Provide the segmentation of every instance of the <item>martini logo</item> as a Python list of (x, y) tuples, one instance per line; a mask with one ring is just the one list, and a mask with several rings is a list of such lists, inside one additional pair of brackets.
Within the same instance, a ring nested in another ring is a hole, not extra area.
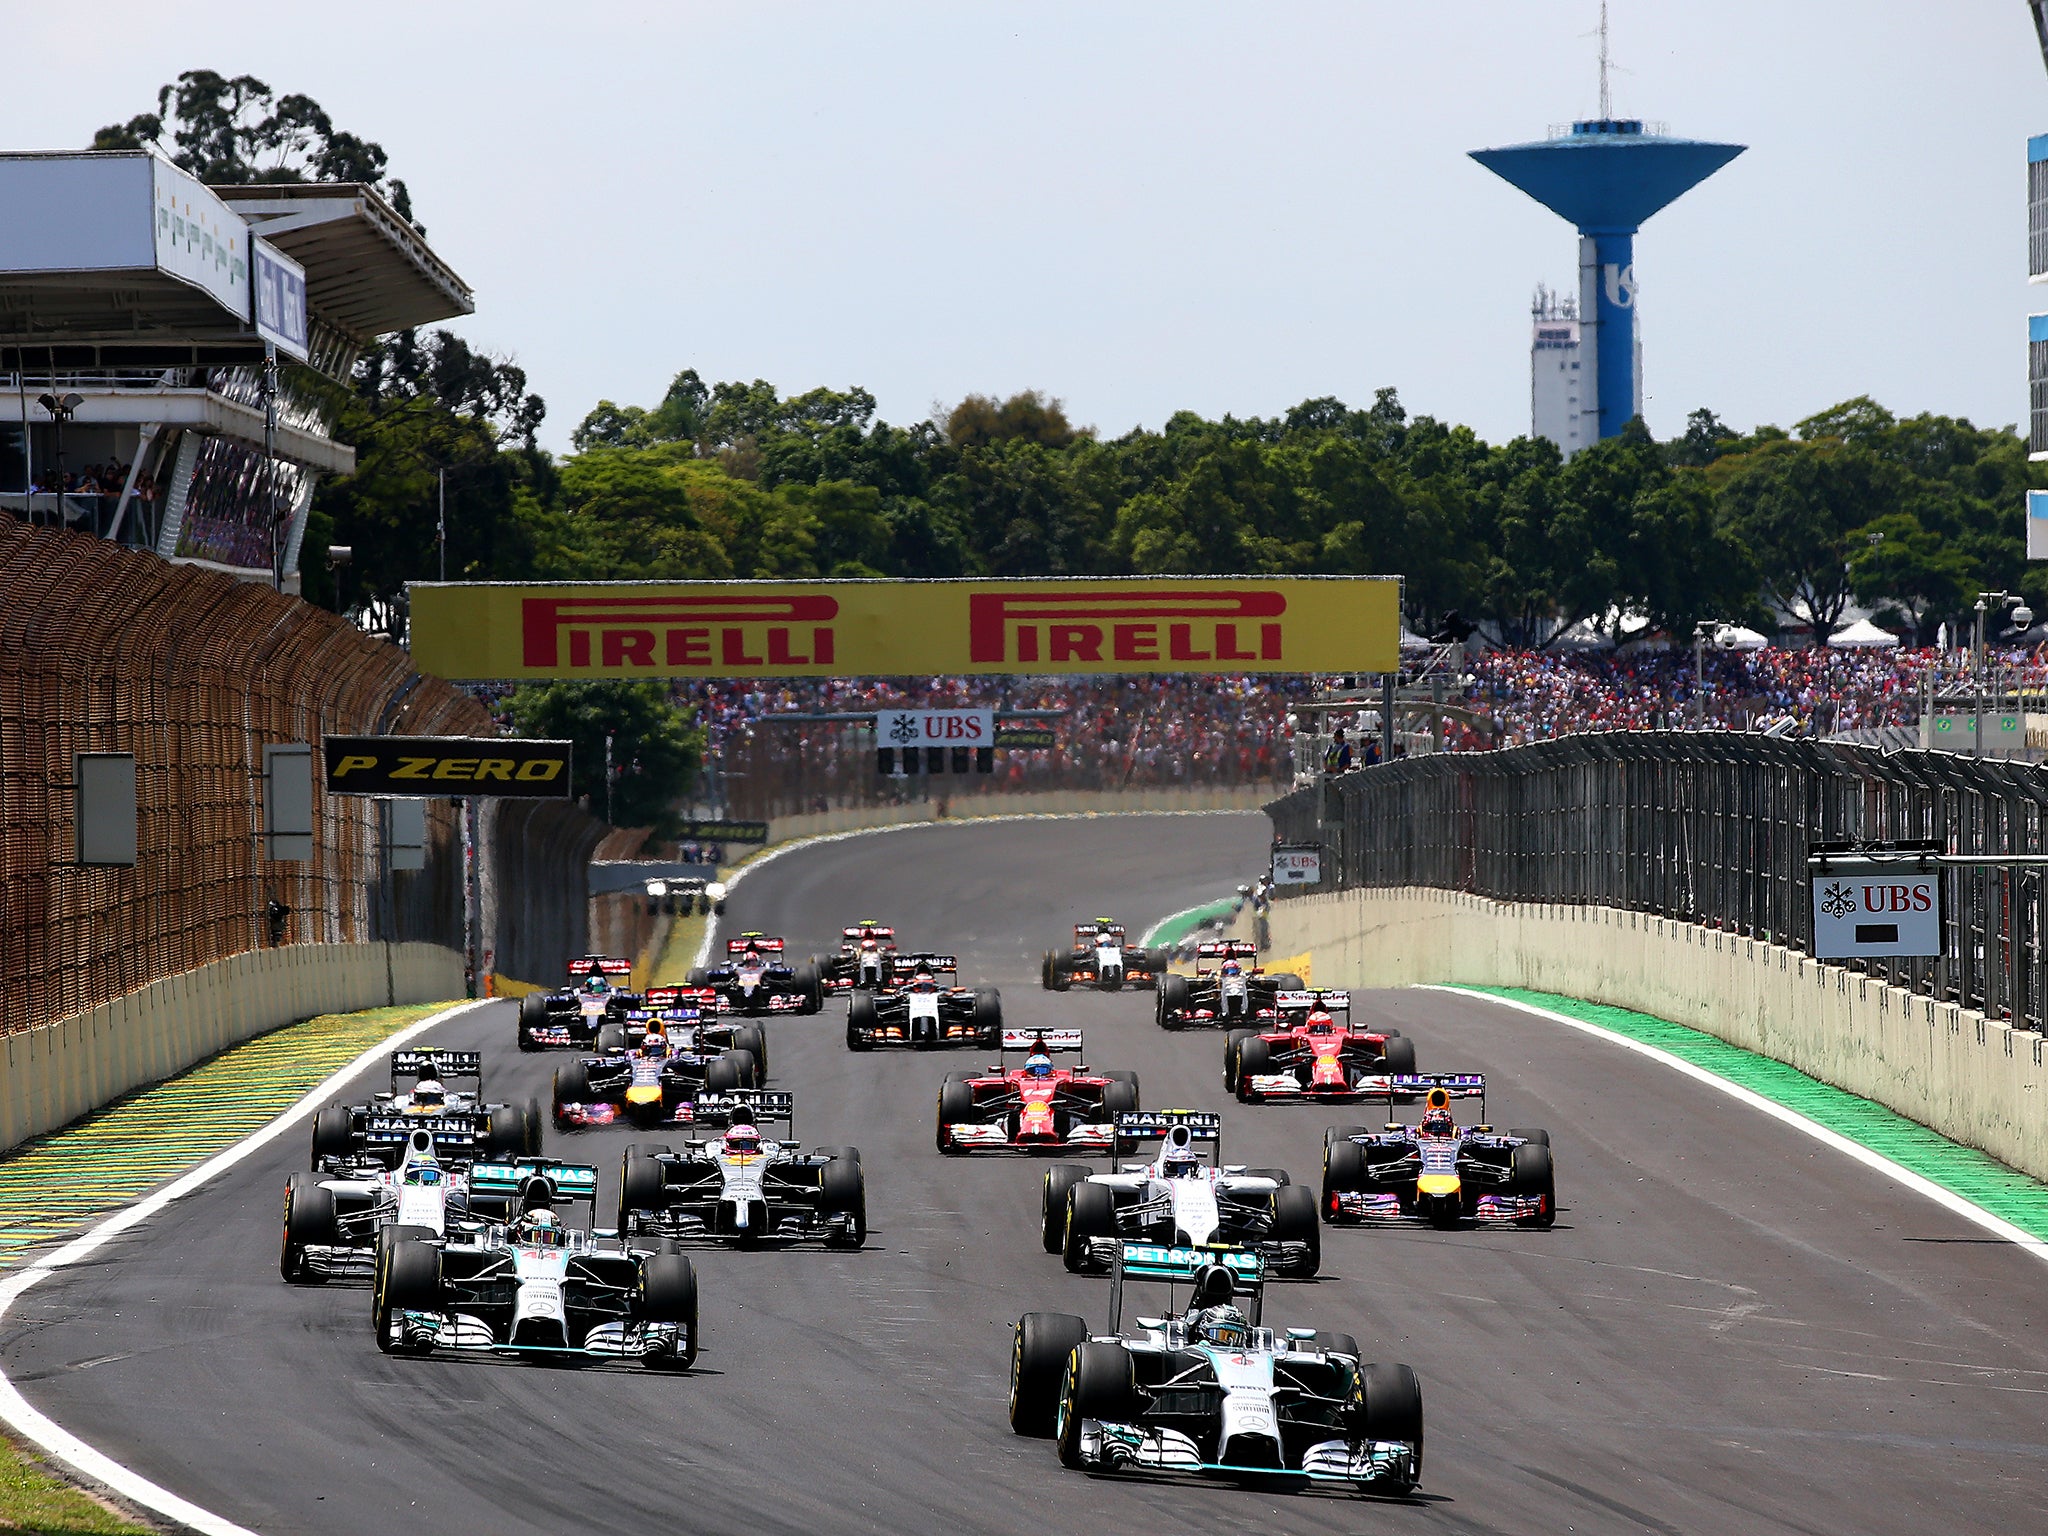
[(1154, 663), (1284, 662), (1286, 596), (1274, 589), (1232, 588), (1144, 593), (1105, 587), (1056, 593), (977, 593), (969, 598), (970, 658), (974, 664)]
[(713, 596), (616, 596), (530, 597), (523, 599), (521, 629), (525, 667), (558, 669), (639, 668), (662, 674), (699, 671), (713, 675), (834, 663), (837, 600), (831, 596), (796, 594), (721, 594)]
[(1637, 288), (1632, 265), (1609, 263), (1602, 268), (1606, 302), (1611, 307), (1625, 309), (1632, 308), (1635, 304)]

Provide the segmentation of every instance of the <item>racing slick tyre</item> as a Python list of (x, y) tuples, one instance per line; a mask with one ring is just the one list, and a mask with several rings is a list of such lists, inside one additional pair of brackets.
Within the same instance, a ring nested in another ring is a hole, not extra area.
[(401, 1348), (390, 1337), (393, 1314), (402, 1311), (438, 1311), (441, 1303), (440, 1250), (430, 1243), (414, 1240), (390, 1244), (383, 1253), (376, 1274), (373, 1296), (373, 1325), (379, 1349), (388, 1353)]
[(1314, 1348), (1324, 1353), (1345, 1354), (1357, 1358), (1361, 1355), (1356, 1338), (1346, 1333), (1323, 1331), (1316, 1331), (1310, 1342)]
[(707, 983), (707, 969), (699, 967), (687, 969), (685, 983), (688, 988), (695, 989), (704, 987)]
[(960, 1150), (953, 1141), (948, 1130), (949, 1125), (969, 1122), (973, 1117), (974, 1097), (971, 1089), (965, 1081), (957, 1081), (949, 1078), (941, 1087), (937, 1103), (936, 1145), (941, 1153), (953, 1154)]
[(1364, 1401), (1358, 1428), (1361, 1438), (1409, 1442), (1415, 1446), (1414, 1477), (1419, 1481), (1423, 1447), (1423, 1411), (1420, 1387), (1413, 1370), (1408, 1365), (1373, 1362), (1361, 1367), (1361, 1388)]
[(1339, 1125), (1327, 1128), (1325, 1134), (1325, 1152), (1341, 1141), (1348, 1141), (1355, 1137), (1371, 1134), (1369, 1127), (1353, 1125)]
[(1364, 1150), (1357, 1142), (1337, 1139), (1326, 1147), (1321, 1200), (1321, 1214), (1324, 1221), (1336, 1225), (1343, 1219), (1338, 1210), (1337, 1194), (1361, 1191), (1367, 1184), (1367, 1168)]
[(1116, 1235), (1114, 1198), (1109, 1188), (1090, 1182), (1080, 1182), (1071, 1187), (1068, 1194), (1062, 1238), (1062, 1253), (1066, 1268), (1072, 1273), (1084, 1273), (1092, 1267), (1088, 1244), (1090, 1238), (1111, 1238)]
[(606, 1023), (597, 1030), (594, 1043), (596, 1052), (602, 1055), (616, 1055), (625, 1053), (629, 1047), (627, 1032), (624, 1024)]
[(1238, 1052), (1244, 1041), (1255, 1037), (1258, 1033), (1257, 1029), (1239, 1028), (1231, 1030), (1226, 1037), (1224, 1057), (1223, 1084), (1226, 1091), (1234, 1090), (1240, 1079), (1238, 1069)]
[(375, 1262), (372, 1274), (380, 1272), (387, 1258), (387, 1251), (399, 1242), (414, 1240), (430, 1240), (439, 1235), (430, 1227), (411, 1224), (395, 1224), (378, 1229), (374, 1249)]
[(822, 1010), (824, 994), (820, 972), (815, 965), (807, 964), (795, 970), (794, 983), (803, 998), (803, 1005), (798, 1011), (807, 1014), (816, 1014)]
[(490, 1114), (486, 1137), (487, 1150), (491, 1156), (515, 1157), (537, 1153), (541, 1136), (537, 1102), (531, 1101), (524, 1105), (500, 1105)]
[(1306, 1187), (1289, 1184), (1275, 1191), (1272, 1198), (1273, 1223), (1271, 1237), (1277, 1241), (1302, 1242), (1305, 1246), (1305, 1255), (1288, 1263), (1288, 1273), (1310, 1278), (1319, 1272), (1321, 1255), (1321, 1235), (1316, 1198)]
[(828, 1158), (845, 1160), (859, 1166), (862, 1162), (860, 1150), (856, 1147), (822, 1147), (817, 1149), (818, 1155)]
[(1271, 1049), (1268, 1041), (1256, 1036), (1241, 1041), (1237, 1047), (1235, 1080), (1231, 1085), (1233, 1093), (1242, 1103), (1258, 1102), (1258, 1096), (1247, 1089), (1248, 1078), (1271, 1073)]
[(846, 1028), (846, 1044), (850, 1051), (866, 1051), (872, 1048), (872, 1031), (878, 1027), (878, 1013), (873, 995), (863, 990), (857, 990), (850, 994)]
[(1042, 1247), (1049, 1254), (1060, 1254), (1063, 1246), (1068, 1191), (1088, 1178), (1093, 1170), (1088, 1165), (1072, 1163), (1062, 1163), (1049, 1166), (1044, 1177), (1041, 1206)]
[(1271, 1168), (1247, 1168), (1245, 1172), (1247, 1176), (1269, 1178), (1282, 1188), (1289, 1187), (1292, 1183), (1290, 1174), (1285, 1169)]
[(705, 1090), (712, 1094), (728, 1094), (736, 1091), (742, 1087), (739, 1062), (735, 1059), (736, 1053), (726, 1052), (706, 1065), (704, 1084)]
[(1127, 1349), (1120, 1343), (1085, 1340), (1075, 1346), (1068, 1359), (1056, 1429), (1058, 1453), (1063, 1466), (1081, 1468), (1081, 1424), (1084, 1419), (1130, 1422), (1144, 1411), (1137, 1389), (1133, 1363)]
[(858, 1250), (864, 1246), (866, 1235), (866, 1208), (863, 1170), (856, 1156), (836, 1158), (822, 1168), (820, 1182), (820, 1211), (826, 1215), (844, 1214), (851, 1218), (844, 1233), (826, 1239), (830, 1247)]
[(304, 1260), (307, 1246), (334, 1244), (338, 1236), (334, 1195), (306, 1174), (294, 1173), (288, 1181), (280, 1258), (281, 1279), (294, 1283), (323, 1283), (325, 1276), (311, 1271)]
[(765, 1031), (760, 1025), (743, 1025), (735, 1027), (732, 1033), (733, 1048), (751, 1053), (755, 1059), (758, 1080), (765, 1081), (769, 1075), (769, 1059)]
[(1292, 973), (1279, 973), (1268, 978), (1274, 985), (1276, 990), (1285, 991), (1300, 991), (1307, 990), (1304, 978)]
[(1043, 978), (1045, 989), (1057, 992), (1065, 992), (1071, 988), (1071, 972), (1063, 957), (1055, 951), (1047, 951), (1045, 956)]
[(623, 1156), (621, 1173), (621, 1186), (618, 1228), (622, 1234), (630, 1229), (630, 1217), (633, 1213), (659, 1211), (666, 1182), (662, 1165), (642, 1147), (630, 1147)]
[(335, 1105), (320, 1110), (315, 1118), (312, 1135), (312, 1155), (316, 1163), (323, 1157), (349, 1155), (353, 1148), (353, 1127), (351, 1111), (345, 1106)]
[(1103, 1106), (1105, 1113), (1112, 1115), (1138, 1110), (1142, 1105), (1138, 1075), (1133, 1071), (1108, 1071), (1102, 1074), (1108, 1081), (1104, 1089)]
[(1510, 1128), (1507, 1133), (1509, 1136), (1546, 1147), (1550, 1147), (1550, 1140), (1547, 1130), (1538, 1128)]
[(993, 987), (977, 987), (974, 992), (972, 1023), (975, 1034), (975, 1043), (983, 1049), (1000, 1049), (1003, 1024), (1002, 1006), (999, 990)]
[(554, 1114), (559, 1125), (563, 1106), (589, 1102), (591, 1089), (587, 1070), (579, 1059), (566, 1063), (553, 1073), (551, 1099)]
[(1539, 1214), (1516, 1218), (1517, 1226), (1547, 1229), (1555, 1224), (1554, 1168), (1550, 1149), (1547, 1145), (1530, 1143), (1514, 1148), (1510, 1187), (1518, 1195), (1537, 1195), (1543, 1199)]
[(740, 1088), (749, 1090), (758, 1089), (761, 1084), (761, 1074), (758, 1062), (751, 1051), (735, 1048), (724, 1053), (720, 1059), (731, 1061), (738, 1076)]
[(532, 1038), (531, 1029), (547, 1024), (548, 1014), (545, 995), (534, 993), (521, 999), (518, 1014), (517, 1038), (518, 1048), (522, 1051), (536, 1051), (543, 1048)]
[(1386, 1073), (1396, 1075), (1411, 1075), (1415, 1072), (1416, 1051), (1412, 1039), (1404, 1038), (1389, 1038), (1384, 1044), (1384, 1060)]
[(698, 1352), (698, 1294), (695, 1273), (689, 1259), (681, 1254), (653, 1254), (641, 1262), (635, 1301), (640, 1320), (647, 1323), (681, 1324), (685, 1338), (676, 1354), (643, 1355), (640, 1362), (648, 1369), (686, 1369), (693, 1364)]
[(1156, 1021), (1162, 1028), (1173, 1030), (1181, 1027), (1177, 1015), (1190, 1007), (1190, 985), (1187, 977), (1169, 972), (1160, 978), (1156, 998)]
[(1069, 1355), (1089, 1337), (1085, 1319), (1069, 1314), (1038, 1312), (1024, 1314), (1014, 1333), (1008, 1417), (1015, 1433), (1039, 1439), (1053, 1436)]

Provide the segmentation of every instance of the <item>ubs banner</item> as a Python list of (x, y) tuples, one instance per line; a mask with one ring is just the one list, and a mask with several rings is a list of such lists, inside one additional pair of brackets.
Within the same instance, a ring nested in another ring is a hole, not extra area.
[(973, 674), (1388, 672), (1398, 667), (1400, 579), (1391, 577), (1182, 577), (1089, 580), (729, 582), (666, 584), (414, 584), (411, 588), (411, 650), (416, 666), (451, 680)]

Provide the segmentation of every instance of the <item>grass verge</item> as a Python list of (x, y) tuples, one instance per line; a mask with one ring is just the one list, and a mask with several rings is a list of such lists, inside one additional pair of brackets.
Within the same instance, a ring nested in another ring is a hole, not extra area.
[(151, 1536), (150, 1528), (134, 1524), (101, 1499), (73, 1486), (51, 1472), (39, 1454), (11, 1439), (0, 1435), (0, 1532), (30, 1533), (34, 1536)]

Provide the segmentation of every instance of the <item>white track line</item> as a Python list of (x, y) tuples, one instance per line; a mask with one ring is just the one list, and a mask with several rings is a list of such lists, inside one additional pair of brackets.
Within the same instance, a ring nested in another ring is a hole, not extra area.
[(1156, 922), (1142, 934), (1137, 947), (1142, 949), (1152, 947), (1159, 932), (1179, 919), (1213, 906), (1232, 897), (1217, 897), (1170, 914)]
[[(266, 1125), (141, 1200), (113, 1214), (77, 1238), (0, 1282), (0, 1320), (24, 1292), (56, 1271), (83, 1261), (118, 1234), (155, 1216), (179, 1198), (196, 1191), (302, 1121), (355, 1076), (387, 1055), (395, 1047), (488, 1001), (480, 1000), (457, 1005), (390, 1035), (333, 1074)], [(125, 1500), (206, 1536), (257, 1536), (248, 1530), (182, 1498), (144, 1478), (62, 1428), (26, 1401), (0, 1365), (0, 1420), (93, 1483)]]
[(2048, 1262), (2048, 1243), (1946, 1188), (1778, 1102), (1652, 1045), (1540, 1006), (1461, 986), (1425, 984), (1422, 989), (1441, 991), (1518, 1010), (1572, 1028), (1646, 1056), (1714, 1088), (1798, 1130), (1895, 1180), (1956, 1214)]

